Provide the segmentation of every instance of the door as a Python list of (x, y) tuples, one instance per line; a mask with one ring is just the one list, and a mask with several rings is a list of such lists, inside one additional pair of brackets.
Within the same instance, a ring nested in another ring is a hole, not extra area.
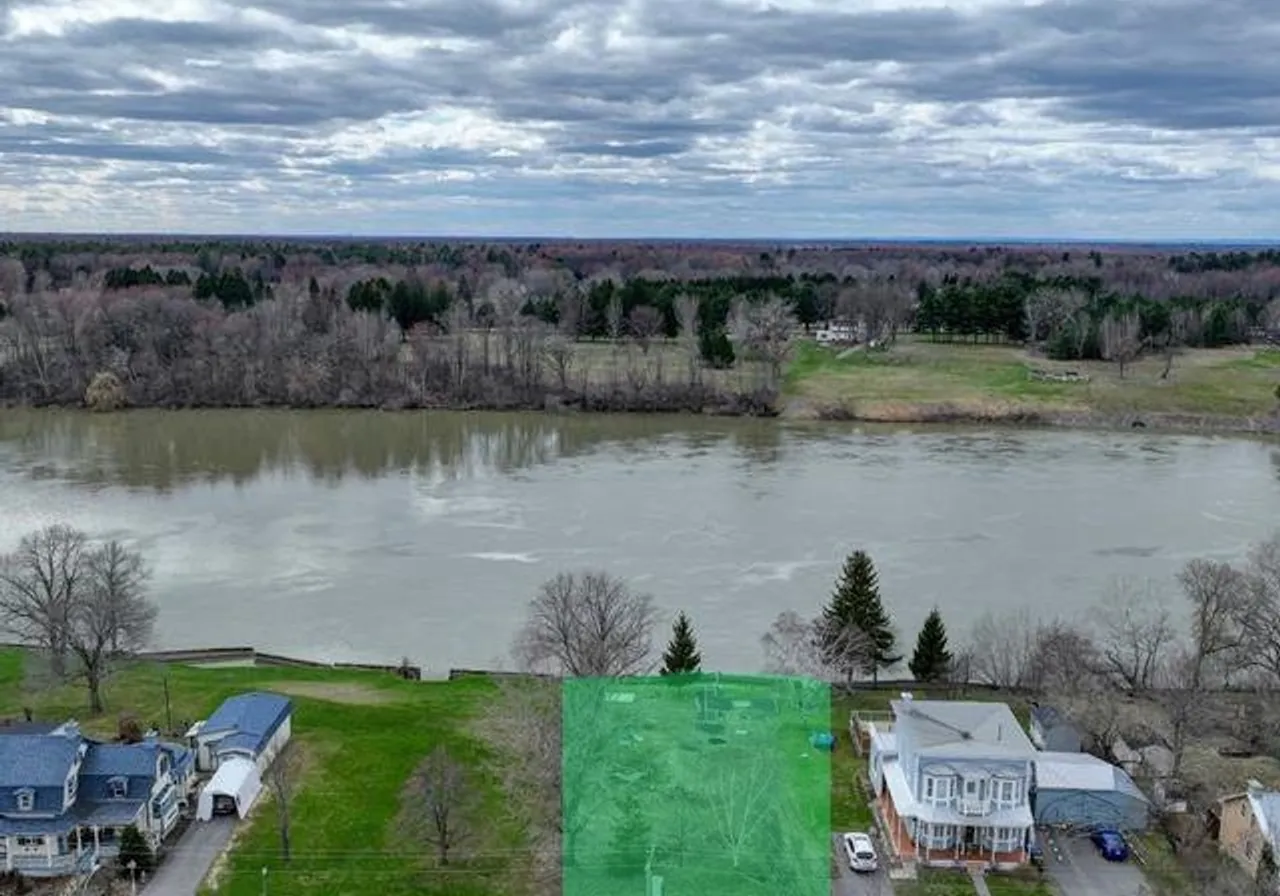
[(963, 834), (963, 842), (966, 852), (972, 850), (977, 844), (977, 829), (972, 826), (965, 826)]

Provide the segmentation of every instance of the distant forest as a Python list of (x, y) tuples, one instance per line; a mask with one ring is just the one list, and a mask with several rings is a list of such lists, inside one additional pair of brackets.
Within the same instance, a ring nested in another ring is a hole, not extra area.
[(949, 341), (1042, 343), (1051, 358), (1086, 359), (1178, 346), (1211, 347), (1241, 343), (1280, 328), (1280, 250), (1200, 252), (1077, 246), (771, 246), (712, 243), (549, 242), (505, 243), (236, 239), (26, 238), (0, 241), (0, 402), (31, 405), (547, 408), (775, 413), (787, 346), (795, 330), (837, 319), (859, 324), (869, 339), (890, 341), (906, 330)]

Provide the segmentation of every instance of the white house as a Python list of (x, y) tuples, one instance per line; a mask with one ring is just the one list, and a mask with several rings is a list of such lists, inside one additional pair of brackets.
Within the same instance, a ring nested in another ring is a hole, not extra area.
[(1035, 749), (1007, 705), (1003, 703), (915, 700), (907, 693), (891, 704), (893, 722), (871, 724), (868, 772), (877, 797), (876, 806), (890, 836), (890, 845), (900, 858), (930, 865), (961, 865), (972, 861), (1004, 868), (1024, 865), (1034, 823), (1030, 803)]
[(291, 737), (292, 703), (287, 697), (263, 692), (253, 692), (229, 698), (208, 719), (193, 726), (187, 734), (199, 769), (214, 771), (213, 779), (201, 790), (197, 806), (197, 819), (206, 821), (222, 811), (233, 812), (243, 819), (262, 790), (261, 777)]

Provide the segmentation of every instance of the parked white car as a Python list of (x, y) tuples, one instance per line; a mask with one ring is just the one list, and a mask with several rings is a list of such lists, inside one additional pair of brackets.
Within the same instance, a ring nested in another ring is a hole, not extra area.
[(850, 869), (855, 872), (875, 872), (878, 868), (878, 858), (872, 841), (868, 833), (855, 832), (843, 834), (841, 839), (844, 846)]

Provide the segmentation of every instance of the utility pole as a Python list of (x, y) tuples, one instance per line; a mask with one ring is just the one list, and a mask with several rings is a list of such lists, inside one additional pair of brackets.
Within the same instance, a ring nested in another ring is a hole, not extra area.
[(648, 853), (645, 866), (645, 896), (652, 896), (653, 890), (653, 876), (652, 867), (655, 851), (655, 846), (651, 843)]
[(172, 735), (173, 731), (173, 725), (167, 669), (163, 679), (163, 690), (165, 703), (167, 732)]
[(130, 873), (131, 881), (131, 888), (132, 896), (137, 896), (137, 875), (136, 877), (137, 861), (132, 859), (128, 862), (127, 867)]
[(262, 896), (267, 896), (268, 890), (268, 870), (267, 866), (262, 866), (261, 871), (261, 878), (262, 882), (261, 891)]

